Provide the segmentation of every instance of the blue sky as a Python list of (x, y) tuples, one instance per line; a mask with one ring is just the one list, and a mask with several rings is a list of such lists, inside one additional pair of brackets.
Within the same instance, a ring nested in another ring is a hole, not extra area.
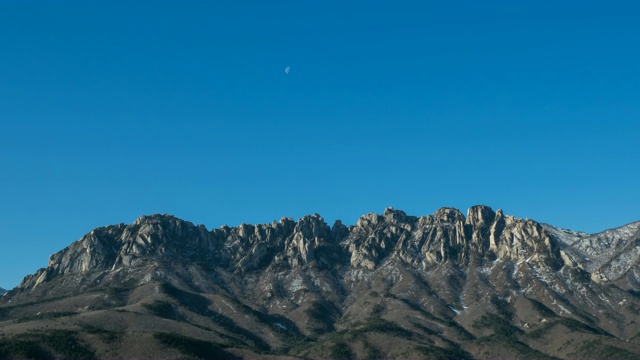
[(22, 277), (46, 265), (48, 257), (97, 226), (133, 221), (142, 214), (169, 213), (209, 228), (244, 223), (265, 223), (284, 216), (296, 218), (319, 212), (331, 225), (336, 218), (350, 225), (362, 214), (393, 206), (414, 215), (427, 215), (446, 205), (465, 210), (476, 203), (572, 229), (595, 232), (639, 220), (640, 134), (640, 7), (636, 2), (566, 1), (402, 1), (398, 2), (286, 1), (44, 1), (4, 0), (0, 8), (0, 287), (15, 287)]

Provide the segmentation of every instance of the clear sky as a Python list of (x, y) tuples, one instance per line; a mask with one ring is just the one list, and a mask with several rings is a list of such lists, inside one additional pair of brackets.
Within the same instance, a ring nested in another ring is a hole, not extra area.
[(142, 214), (167, 213), (212, 228), (320, 213), (331, 225), (336, 218), (353, 225), (362, 214), (392, 206), (413, 215), (427, 215), (446, 205), (462, 209), (481, 203), (517, 216), (573, 229), (594, 232), (640, 220), (640, 6), (637, 1), (239, 1), (48, 1), (0, 0), (0, 287), (15, 287), (22, 277), (46, 265), (48, 257), (97, 226), (132, 222)]

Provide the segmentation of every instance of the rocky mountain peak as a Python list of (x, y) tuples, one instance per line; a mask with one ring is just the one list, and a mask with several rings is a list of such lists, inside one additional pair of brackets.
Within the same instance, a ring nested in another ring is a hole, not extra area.
[(362, 215), (358, 220), (355, 226), (361, 228), (365, 227), (374, 226), (378, 224), (381, 220), (381, 216), (375, 213), (367, 213), (369, 214)]
[(361, 216), (355, 225), (347, 227), (338, 220), (330, 227), (319, 214), (307, 215), (297, 221), (284, 217), (278, 222), (259, 225), (243, 224), (236, 227), (225, 226), (209, 231), (202, 225), (196, 225), (167, 214), (156, 214), (139, 217), (131, 226), (123, 224), (95, 229), (65, 249), (51, 256), (48, 267), (25, 281), (25, 286), (34, 286), (57, 276), (67, 274), (78, 274), (100, 269), (113, 271), (154, 260), (171, 261), (204, 261), (242, 273), (265, 270), (270, 267), (298, 267), (313, 263), (320, 263), (330, 266), (347, 262), (354, 268), (374, 269), (390, 258), (397, 258), (411, 264), (426, 266), (452, 261), (462, 264), (469, 264), (471, 259), (498, 258), (559, 266), (564, 263), (556, 239), (537, 223), (503, 215), (501, 210), (494, 212), (490, 207), (479, 205), (468, 209), (466, 218), (459, 210), (452, 208), (441, 208), (431, 215), (418, 218), (391, 207), (386, 208), (382, 214), (371, 213)]
[(286, 217), (282, 217), (279, 222), (281, 225), (286, 226), (291, 225), (295, 225), (295, 221), (291, 218)]
[(161, 214), (157, 213), (155, 214), (147, 215), (143, 215), (136, 219), (132, 225), (136, 226), (144, 224), (156, 224), (182, 221), (173, 215), (169, 214)]
[(460, 222), (464, 223), (465, 219), (464, 215), (457, 209), (449, 207), (444, 207), (437, 210), (433, 215), (430, 215), (420, 218), (425, 220), (430, 223), (434, 221), (438, 223), (447, 223), (452, 224)]
[[(468, 209), (467, 213), (466, 224), (467, 224), (479, 229), (489, 226), (493, 223), (496, 217), (496, 213), (492, 209), (491, 207), (482, 205), (478, 205), (472, 207)], [(500, 209), (500, 213), (502, 213)]]
[(361, 216), (355, 226), (361, 228), (381, 226), (401, 226), (405, 228), (410, 227), (410, 224), (415, 223), (418, 219), (417, 217), (409, 216), (402, 210), (397, 210), (392, 207), (387, 207), (382, 214), (371, 213)]
[(405, 212), (401, 210), (397, 210), (392, 207), (387, 207), (381, 216), (385, 219), (385, 222), (390, 224), (405, 223), (410, 223), (414, 222), (418, 219), (412, 216), (408, 216)]
[(300, 219), (295, 225), (294, 232), (300, 232), (306, 237), (310, 238), (315, 237), (323, 237), (329, 239), (331, 230), (322, 217), (318, 214), (311, 215), (307, 215)]
[(286, 240), (285, 252), (291, 266), (295, 267), (310, 263), (315, 260), (321, 260), (317, 251), (319, 248), (332, 246), (334, 238), (332, 230), (320, 215), (316, 214), (312, 215), (307, 215), (300, 219), (296, 224), (291, 237)]
[[(441, 208), (432, 214), (417, 218), (389, 207), (380, 214), (364, 214), (355, 225), (345, 226), (339, 219), (330, 227), (318, 213), (295, 220), (286, 217), (267, 224), (228, 226), (210, 230), (167, 214), (144, 215), (128, 226), (124, 224), (95, 228), (63, 250), (51, 256), (48, 267), (26, 277), (18, 287), (0, 298), (0, 323), (13, 329), (18, 328), (10, 319), (22, 318), (34, 328), (54, 325), (58, 316), (65, 318), (59, 325), (65, 329), (89, 329), (89, 324), (127, 332), (123, 337), (159, 340), (158, 329), (212, 339), (245, 354), (256, 345), (264, 355), (272, 349), (301, 358), (339, 358), (351, 343), (334, 344), (336, 338), (353, 338), (354, 350), (378, 347), (378, 353), (363, 353), (353, 358), (394, 358), (383, 354), (392, 345), (398, 358), (415, 358), (444, 353), (449, 358), (473, 358), (451, 346), (457, 344), (480, 358), (545, 358), (540, 350), (566, 358), (589, 358), (598, 346), (606, 349), (598, 357), (636, 358), (624, 352), (612, 353), (608, 343), (636, 347), (640, 355), (640, 325), (628, 320), (639, 316), (640, 301), (640, 222), (592, 235), (555, 228), (504, 214), (481, 205), (469, 208), (465, 215), (455, 208)], [(598, 340), (578, 354), (574, 344), (581, 344), (588, 337)], [(407, 353), (409, 343), (422, 342), (416, 353)], [(307, 348), (303, 352), (285, 353), (304, 343)], [(555, 340), (572, 333), (574, 337), (562, 344)], [(101, 341), (92, 331), (84, 339)], [(177, 358), (180, 354), (170, 353), (166, 357)]]

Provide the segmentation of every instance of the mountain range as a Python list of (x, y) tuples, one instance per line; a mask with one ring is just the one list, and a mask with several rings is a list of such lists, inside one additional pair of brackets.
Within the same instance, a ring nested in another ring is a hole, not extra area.
[(347, 226), (338, 220), (330, 227), (318, 213), (295, 220), (288, 218), (261, 225), (224, 226), (213, 230), (164, 214), (141, 216), (135, 223), (98, 227), (49, 258), (48, 266), (24, 278), (20, 285), (0, 298), (0, 358), (244, 358), (289, 359), (522, 358), (640, 358), (640, 221), (592, 235), (503, 214), (486, 206), (473, 206), (465, 214), (454, 208), (441, 208), (431, 215), (415, 217), (389, 207), (381, 214), (364, 214), (355, 225)]

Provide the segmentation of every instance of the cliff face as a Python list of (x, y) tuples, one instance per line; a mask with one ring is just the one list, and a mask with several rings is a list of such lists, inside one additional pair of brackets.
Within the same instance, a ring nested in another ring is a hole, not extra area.
[(526, 261), (546, 269), (557, 270), (565, 264), (557, 241), (536, 222), (517, 219), (485, 206), (477, 206), (469, 209), (466, 217), (456, 209), (444, 208), (431, 215), (418, 218), (390, 208), (380, 215), (371, 213), (361, 217), (355, 226), (347, 227), (338, 222), (330, 228), (319, 215), (307, 216), (296, 222), (287, 218), (266, 225), (252, 225), (244, 224), (234, 228), (224, 227), (209, 231), (202, 225), (197, 226), (169, 215), (143, 216), (130, 225), (123, 224), (95, 229), (65, 249), (50, 257), (48, 267), (25, 279), (20, 285), (20, 289), (31, 289), (58, 276), (108, 270), (112, 271), (154, 260), (180, 261), (186, 259), (209, 264), (236, 273), (244, 273), (264, 270), (271, 267), (292, 268), (312, 263), (322, 264), (328, 267), (342, 266), (345, 261), (352, 268), (374, 269), (391, 256), (421, 268), (449, 261), (464, 267), (483, 259), (514, 261)]
[[(568, 331), (567, 342), (597, 333), (610, 339), (636, 339), (640, 329), (640, 322), (629, 321), (640, 314), (640, 287), (638, 223), (593, 235), (575, 232), (509, 216), (485, 206), (473, 206), (465, 214), (454, 208), (441, 208), (431, 215), (415, 217), (389, 207), (381, 214), (364, 214), (355, 225), (345, 226), (338, 220), (330, 227), (318, 213), (295, 221), (286, 217), (268, 224), (218, 228), (213, 230), (167, 215), (142, 216), (131, 225), (122, 224), (97, 228), (50, 258), (48, 266), (25, 278), (20, 285), (0, 300), (5, 305), (64, 299), (84, 300), (60, 300), (57, 309), (78, 309), (76, 303), (88, 304), (81, 309), (132, 311), (137, 314), (163, 308), (161, 318), (233, 335), (218, 315), (230, 318), (240, 326), (254, 336), (240, 342), (251, 348), (259, 345), (269, 349), (286, 347), (277, 331), (314, 340), (298, 355), (321, 358), (332, 357), (319, 345), (337, 331), (359, 331), (368, 334), (382, 331), (361, 327), (374, 320), (420, 347), (421, 339), (443, 351), (457, 343), (465, 352), (452, 356), (488, 354), (499, 357), (523, 356), (517, 346), (556, 356), (572, 358), (579, 354), (540, 338)], [(520, 344), (507, 351), (491, 345), (489, 336), (500, 334), (508, 326), (510, 339)], [(527, 337), (532, 330), (545, 333), (539, 338)], [(223, 336), (215, 341), (231, 346)], [(5, 313), (20, 313), (21, 306)], [(362, 343), (372, 344), (371, 334)]]

